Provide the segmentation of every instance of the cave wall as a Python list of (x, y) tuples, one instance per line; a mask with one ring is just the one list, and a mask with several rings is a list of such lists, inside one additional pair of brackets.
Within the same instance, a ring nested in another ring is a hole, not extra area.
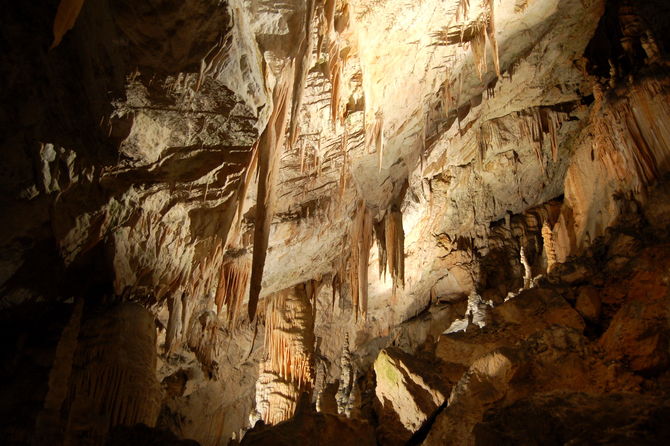
[[(300, 413), (305, 424), (342, 422), (299, 411), (300, 394), (331, 413), (367, 421), (342, 427), (366, 436), (382, 414), (406, 427), (376, 432), (384, 441), (407, 440), (425, 422), (442, 426), (426, 438), (438, 438), (452, 428), (440, 405), (463, 398), (477, 425), (485, 407), (468, 407), (471, 390), (458, 379), (484, 375), (475, 359), (492, 351), (485, 349), (437, 368), (455, 390), (442, 389), (422, 415), (404, 413), (375, 395), (403, 395), (376, 385), (374, 371), (381, 350), (392, 347), (430, 363), (448, 337), (491, 322), (490, 309), (543, 284), (541, 275), (566, 283), (577, 258), (599, 258), (594, 249), (619, 249), (611, 228), (633, 227), (648, 234), (631, 242), (636, 248), (662, 243), (666, 230), (663, 192), (669, 161), (667, 29), (670, 12), (662, 0), (550, 0), (418, 2), (358, 0), (263, 1), (237, 0), (53, 1), (9, 5), (2, 19), (2, 79), (0, 205), (5, 224), (0, 240), (0, 307), (10, 348), (3, 359), (7, 394), (1, 431), (12, 443), (104, 444), (105, 438), (129, 434), (114, 428), (139, 423), (211, 446), (236, 440), (260, 418), (272, 425)], [(602, 342), (614, 359), (632, 360), (631, 371), (656, 381), (668, 364), (614, 349), (617, 337), (603, 325)], [(611, 276), (581, 278), (601, 291), (631, 257), (620, 253), (607, 260)], [(488, 416), (481, 439), (500, 431), (505, 411)], [(556, 402), (530, 398), (509, 411), (550, 406)], [(500, 393), (513, 373), (486, 377)], [(595, 307), (593, 292), (585, 292), (581, 307)], [(623, 296), (614, 306), (633, 307), (636, 298)], [(505, 351), (491, 360), (517, 364)], [(594, 320), (573, 329), (590, 335)], [(300, 300), (300, 312), (287, 303), (287, 296)], [(587, 403), (607, 408), (607, 398)], [(630, 264), (641, 273), (649, 266)]]

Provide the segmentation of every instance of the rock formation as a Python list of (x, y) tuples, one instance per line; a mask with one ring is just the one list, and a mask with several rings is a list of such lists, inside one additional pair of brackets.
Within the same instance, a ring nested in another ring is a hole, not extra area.
[(2, 444), (127, 444), (238, 444), (488, 444), (630, 442), (664, 444), (670, 435), (660, 420), (668, 411), (668, 226), (670, 222), (670, 6), (664, 0), (382, 0), (51, 0), (7, 4), (1, 20), (2, 54), (0, 206), (4, 224), (0, 242), (0, 325), (6, 345), (0, 368), (0, 437)]

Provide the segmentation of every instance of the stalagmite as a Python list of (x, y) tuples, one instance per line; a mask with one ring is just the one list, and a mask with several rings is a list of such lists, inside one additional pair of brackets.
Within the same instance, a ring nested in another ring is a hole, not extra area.
[(340, 368), (341, 372), (338, 389), (336, 395), (336, 400), (338, 413), (344, 415), (349, 416), (351, 411), (350, 398), (354, 384), (354, 380), (355, 376), (351, 354), (349, 347), (349, 334), (345, 332), (345, 339), (340, 362)]
[(265, 349), (268, 359), (262, 363), (256, 393), (256, 409), (266, 423), (275, 424), (290, 418), (294, 413), (298, 396), (303, 391), (311, 392), (314, 381), (313, 365), (314, 345), (314, 316), (311, 301), (316, 289), (310, 282), (281, 292), (271, 298), (265, 310)]
[(181, 338), (184, 339), (188, 338), (193, 306), (193, 302), (189, 299), (189, 295), (187, 293), (183, 293), (181, 297), (182, 302), (181, 306), (182, 308), (182, 312), (181, 316), (182, 320), (181, 325), (182, 329)]
[(258, 172), (259, 176), (254, 234), (253, 253), (250, 283), (248, 314), (251, 321), (255, 318), (269, 239), (270, 224), (273, 216), (276, 197), (275, 184), (284, 137), (289, 106), (288, 99), (291, 95), (294, 62), (287, 62), (277, 79), (273, 94), (273, 101), (274, 107), (267, 126), (260, 139), (258, 146)]
[(542, 233), (544, 249), (547, 261), (547, 272), (551, 272), (553, 268), (557, 261), (552, 230), (549, 225), (547, 221), (544, 221), (542, 228)]
[(175, 350), (181, 336), (182, 326), (182, 301), (180, 293), (173, 295), (168, 301), (168, 305), (169, 317), (166, 332), (165, 350), (168, 354)]
[(530, 288), (531, 284), (532, 276), (531, 267), (527, 259), (523, 246), (521, 246), (519, 253), (520, 261), (524, 268), (524, 274), (523, 278), (524, 282), (524, 289)]

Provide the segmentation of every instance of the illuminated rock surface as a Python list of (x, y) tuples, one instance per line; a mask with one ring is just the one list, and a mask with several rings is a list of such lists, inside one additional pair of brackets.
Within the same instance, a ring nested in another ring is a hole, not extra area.
[(670, 6), (664, 0), (286, 0), (50, 0), (9, 4), (1, 19), (2, 55), (0, 205), (0, 330), (6, 347), (0, 362), (0, 436), (3, 444), (129, 444), (229, 444), (506, 444), (617, 441), (664, 444), (670, 435), (659, 419), (668, 416), (670, 160)]

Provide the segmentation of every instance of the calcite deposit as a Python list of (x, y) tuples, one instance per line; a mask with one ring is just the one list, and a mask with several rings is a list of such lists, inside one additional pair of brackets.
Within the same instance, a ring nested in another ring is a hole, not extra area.
[(10, 445), (227, 444), (520, 444), (667, 444), (670, 389), (669, 258), (670, 238), (670, 4), (664, 0), (49, 0), (7, 4), (1, 17), (0, 166), (0, 328), (4, 346), (0, 370), (0, 443)]

